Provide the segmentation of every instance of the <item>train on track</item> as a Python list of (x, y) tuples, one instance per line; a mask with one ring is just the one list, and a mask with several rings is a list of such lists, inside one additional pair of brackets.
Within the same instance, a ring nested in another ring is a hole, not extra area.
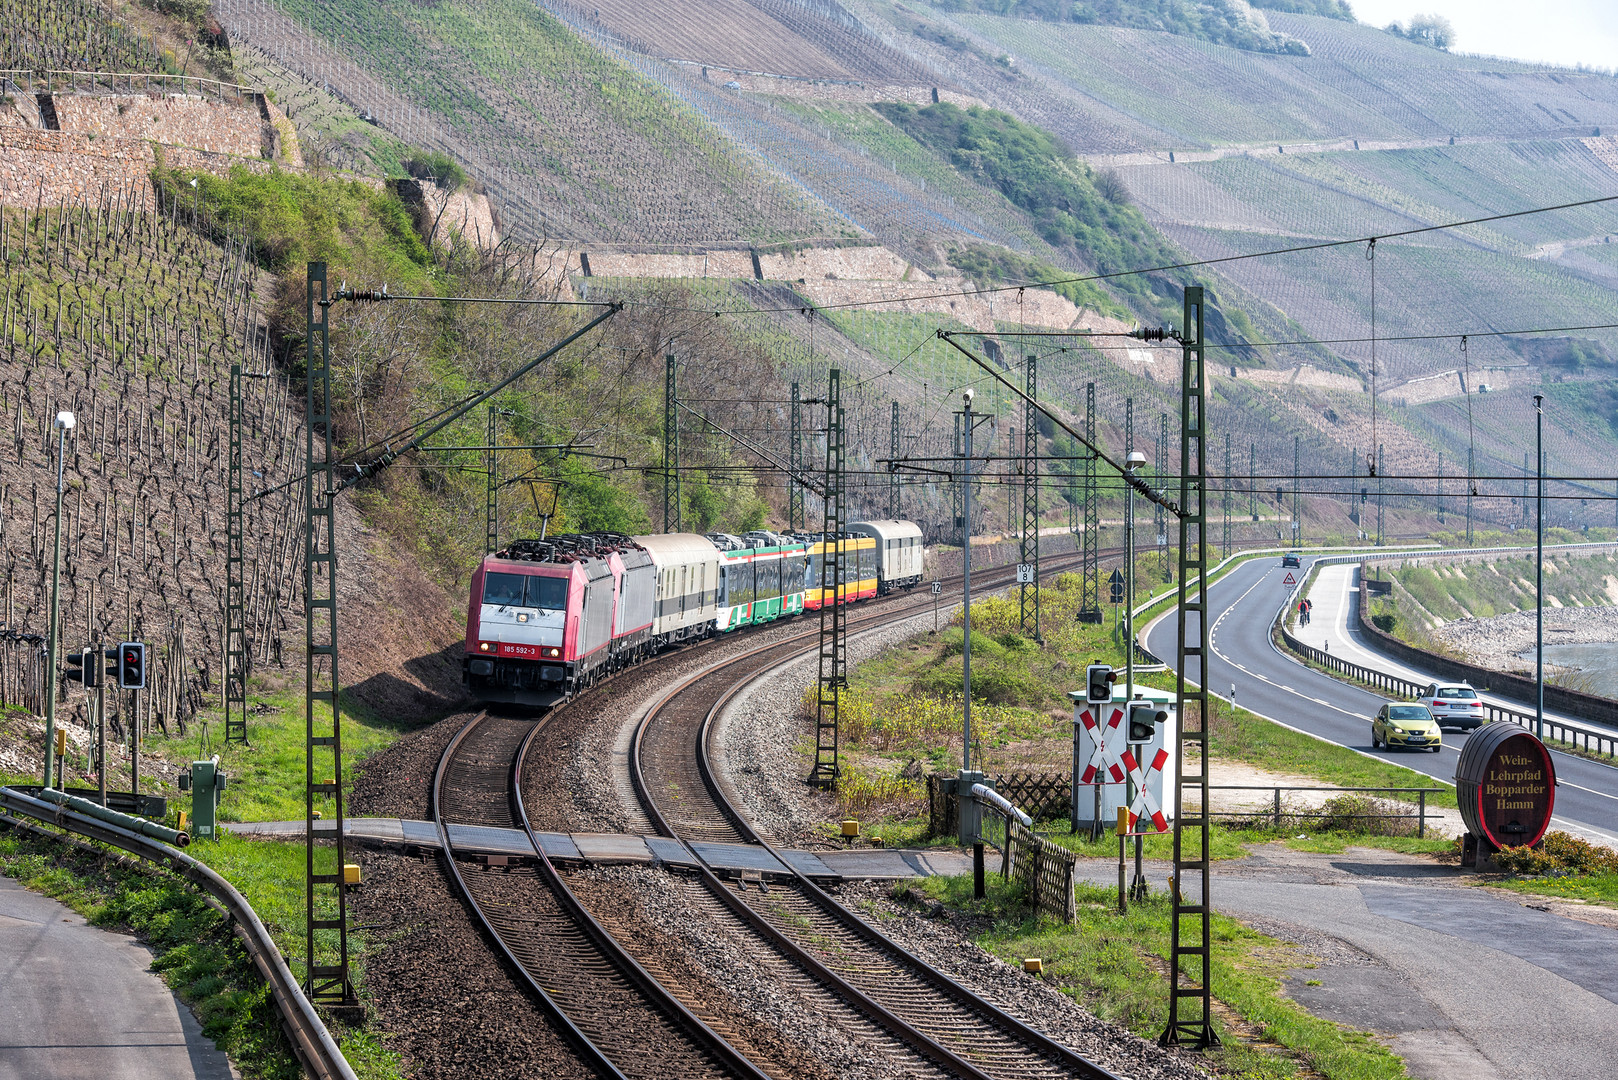
[[(853, 603), (920, 583), (924, 546), (920, 527), (909, 521), (884, 520), (853, 523), (839, 536), (753, 532), (745, 535), (677, 533), (634, 536), (604, 532), (515, 541), (484, 559), (471, 578), (462, 680), (479, 701), (544, 706), (555, 704), (666, 647), (820, 609), (827, 603)], [(844, 568), (834, 589), (822, 586), (822, 562), (841, 553)]]

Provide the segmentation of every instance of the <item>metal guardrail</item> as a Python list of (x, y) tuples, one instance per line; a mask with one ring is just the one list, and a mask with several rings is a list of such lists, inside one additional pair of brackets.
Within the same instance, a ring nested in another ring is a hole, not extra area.
[[(1297, 819), (1356, 818), (1387, 820), (1417, 820), (1418, 838), (1425, 838), (1425, 829), (1428, 818), (1426, 801), (1428, 793), (1440, 793), (1448, 790), (1441, 788), (1413, 788), (1395, 787), (1387, 788), (1308, 786), (1210, 785), (1209, 791), (1236, 791), (1240, 790), (1273, 791), (1273, 807), (1267, 812), (1273, 816), (1274, 827), (1279, 831), (1284, 816)], [(1366, 793), (1418, 793), (1418, 809), (1416, 814), (1366, 814), (1314, 813), (1284, 809), (1281, 796), (1282, 791), (1323, 791), (1343, 794)], [(1255, 810), (1209, 811), (1208, 817), (1253, 818), (1267, 811)]]
[(267, 983), (292, 1045), (308, 1073), (320, 1080), (356, 1080), (355, 1074), (291, 973), (279, 949), (253, 908), (229, 882), (204, 864), (177, 849), (122, 828), (31, 797), (8, 787), (0, 787), (0, 807), (11, 813), (49, 824), (105, 843), (162, 866), (182, 876), (219, 901), (234, 924), (234, 930)]
[[(1417, 698), (1433, 679), (1418, 682), (1351, 662), (1300, 641), (1286, 627), (1288, 616), (1295, 608), (1295, 599), (1311, 576), (1304, 574), (1278, 612), (1273, 626), (1289, 650), (1308, 661), (1345, 677), (1404, 698)], [(1618, 732), (1607, 734), (1544, 719), (1543, 729), (1551, 740), (1611, 760), (1618, 760)], [(1317, 559), (1311, 568), (1311, 574), (1322, 565), (1376, 561), (1451, 554), (1453, 552), (1428, 550), (1406, 553), (1384, 552), (1371, 555), (1337, 556)], [(1484, 701), (1485, 722), (1510, 721), (1531, 731), (1538, 722), (1534, 714)], [(1469, 548), (1458, 554), (1523, 554), (1527, 549), (1516, 547)], [(1555, 551), (1612, 546), (1607, 542), (1586, 544), (1555, 545)]]
[(262, 88), (227, 83), (220, 80), (192, 76), (151, 73), (122, 73), (60, 70), (0, 69), (0, 87), (11, 87), (30, 94), (46, 94), (67, 93), (164, 96), (172, 94), (193, 95), (223, 103), (236, 103), (263, 95)]
[[(1281, 635), (1288, 648), (1309, 661), (1328, 670), (1403, 698), (1416, 698), (1435, 679), (1418, 683), (1392, 674), (1356, 664), (1304, 643), (1282, 628)], [(1611, 760), (1618, 760), (1618, 733), (1608, 735), (1582, 728), (1572, 727), (1548, 718), (1543, 721), (1543, 728), (1549, 739)], [(1485, 722), (1510, 722), (1531, 730), (1536, 726), (1536, 715), (1483, 700)]]

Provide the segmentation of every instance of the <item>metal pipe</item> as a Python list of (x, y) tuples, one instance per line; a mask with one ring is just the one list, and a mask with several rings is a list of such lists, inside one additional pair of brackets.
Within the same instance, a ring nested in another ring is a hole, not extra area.
[(186, 833), (168, 828), (145, 819), (106, 808), (88, 800), (51, 789), (42, 789), (37, 796), (41, 801), (52, 803), (81, 814), (119, 826), (127, 830), (183, 848), (189, 845), (189, 837)]
[(1536, 701), (1535, 738), (1543, 739), (1544, 709), (1543, 620), (1544, 601), (1543, 580), (1543, 533), (1544, 463), (1542, 445), (1543, 417), (1543, 395), (1537, 393), (1534, 397), (1536, 413), (1536, 469), (1537, 481), (1536, 504)]
[(1026, 828), (1032, 828), (1033, 823), (1031, 817), (1022, 811), (992, 788), (980, 783), (974, 783), (969, 791), (974, 797), (987, 802), (994, 806), (1008, 816), (1015, 819)]

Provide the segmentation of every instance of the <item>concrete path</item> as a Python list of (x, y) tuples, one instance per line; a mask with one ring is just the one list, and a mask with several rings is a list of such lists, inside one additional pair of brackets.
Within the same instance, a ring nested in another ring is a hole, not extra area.
[(151, 953), (128, 936), (93, 928), (65, 905), (33, 893), (8, 878), (0, 877), (0, 1080), (233, 1080), (240, 1077), (226, 1057), (202, 1032), (193, 1015), (150, 969)]
[[(1510, 897), (1468, 886), (1459, 870), (1429, 860), (1371, 849), (1353, 849), (1335, 856), (1299, 853), (1271, 843), (1246, 860), (1216, 863), (1213, 881), (1214, 907), (1296, 947), (1300, 962), (1284, 978), (1285, 992), (1318, 1016), (1380, 1033), (1407, 1062), (1411, 1076), (1432, 1080), (1610, 1080), (1618, 1057), (1618, 974), (1611, 962), (1618, 953), (1618, 910), (1574, 907), (1530, 896)], [(1084, 879), (1115, 886), (1117, 864), (1088, 859), (1080, 868)], [(1166, 863), (1149, 867), (1147, 877), (1160, 891), (1168, 875)], [(1563, 911), (1575, 911), (1602, 924), (1564, 916)]]

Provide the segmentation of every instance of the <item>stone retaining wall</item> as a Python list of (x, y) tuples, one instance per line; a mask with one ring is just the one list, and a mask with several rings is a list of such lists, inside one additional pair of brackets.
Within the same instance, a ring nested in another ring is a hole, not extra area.
[(266, 119), (256, 102), (244, 106), (222, 105), (189, 95), (65, 95), (54, 95), (53, 102), (61, 131), (105, 138), (146, 140), (211, 152), (259, 158), (266, 148)]
[[(0, 125), (0, 205), (16, 208), (32, 208), (37, 205), (68, 203), (83, 200), (94, 204), (107, 193), (133, 188), (137, 199), (147, 206), (153, 205), (150, 174), (157, 164), (152, 142), (122, 138), (98, 138), (84, 134)], [(255, 171), (268, 171), (276, 166), (257, 157), (240, 157), (183, 147), (162, 147), (162, 152), (168, 168), (208, 172), (224, 177), (232, 167), (244, 166)]]

